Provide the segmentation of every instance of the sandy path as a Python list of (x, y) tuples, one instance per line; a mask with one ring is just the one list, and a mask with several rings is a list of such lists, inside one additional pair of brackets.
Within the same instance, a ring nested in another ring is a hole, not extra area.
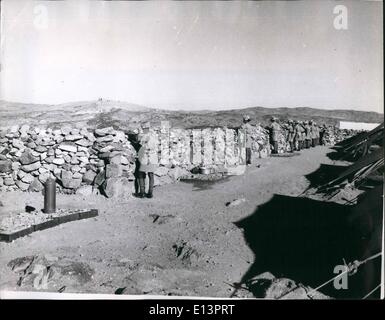
[[(250, 167), (245, 175), (232, 177), (227, 180), (204, 187), (182, 182), (156, 188), (154, 199), (131, 199), (118, 202), (95, 196), (86, 200), (79, 196), (58, 196), (57, 204), (61, 208), (99, 208), (99, 217), (65, 224), (18, 239), (11, 243), (0, 243), (0, 289), (21, 290), (16, 286), (17, 276), (5, 265), (13, 258), (36, 254), (48, 254), (58, 257), (65, 257), (75, 261), (88, 263), (95, 271), (92, 281), (82, 285), (67, 286), (66, 292), (114, 293), (117, 288), (127, 287), (126, 293), (139, 293), (212, 296), (230, 296), (232, 289), (226, 282), (230, 283), (239, 281), (253, 262), (254, 256), (244, 239), (242, 231), (233, 223), (254, 213), (257, 206), (266, 202), (275, 194), (297, 196), (310, 184), (304, 176), (318, 169), (320, 163), (332, 163), (325, 155), (331, 150), (325, 147), (302, 151), (300, 156), (261, 159)], [(3, 205), (0, 209), (3, 213), (21, 210), (27, 205), (42, 208), (42, 195), (15, 193), (0, 194)], [(184, 259), (177, 257), (177, 247), (185, 242), (185, 250), (190, 248), (191, 257)], [(226, 207), (225, 203), (238, 198), (246, 198), (245, 202), (233, 207)], [(154, 223), (154, 214), (161, 216)]]

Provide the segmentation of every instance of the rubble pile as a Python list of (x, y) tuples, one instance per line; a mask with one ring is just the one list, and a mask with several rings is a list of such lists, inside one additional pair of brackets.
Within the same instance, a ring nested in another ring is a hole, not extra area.
[(33, 256), (20, 257), (10, 261), (7, 265), (18, 277), (17, 286), (26, 290), (31, 290), (35, 291), (40, 290), (55, 292), (55, 291), (62, 292), (67, 288), (71, 290), (79, 284), (83, 284), (93, 280), (95, 271), (87, 264), (83, 262), (78, 262), (65, 258), (48, 255), (37, 255)]

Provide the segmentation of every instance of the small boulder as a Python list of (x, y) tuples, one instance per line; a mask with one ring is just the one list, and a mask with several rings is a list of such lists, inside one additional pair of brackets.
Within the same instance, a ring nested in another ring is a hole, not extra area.
[(36, 170), (40, 168), (41, 164), (40, 162), (36, 162), (31, 164), (21, 166), (21, 170), (25, 171), (26, 172), (31, 172)]
[(76, 172), (74, 173), (73, 174), (73, 178), (76, 179), (82, 179), (82, 174), (80, 172)]
[(24, 145), (24, 144), (21, 140), (17, 139), (13, 139), (12, 142), (13, 147), (18, 148), (16, 149), (21, 149), (25, 148)]
[(159, 186), (163, 185), (170, 184), (173, 182), (172, 178), (168, 175), (160, 176), (160, 177), (155, 175), (154, 178), (154, 186)]
[(33, 149), (37, 147), (36, 143), (32, 141), (32, 142), (27, 143), (27, 147)]
[(29, 184), (33, 182), (35, 178), (30, 174), (28, 173), (24, 175), (21, 179), (22, 182)]
[(169, 168), (163, 166), (159, 166), (155, 171), (154, 174), (159, 177), (167, 175), (169, 171)]
[(71, 135), (66, 135), (64, 138), (65, 141), (74, 141), (79, 140), (83, 138), (83, 136), (79, 134), (69, 134)]
[(184, 176), (189, 176), (190, 174), (191, 173), (187, 170), (179, 167), (174, 167), (176, 168), (169, 169), (168, 174), (174, 181), (180, 180), (179, 179)]
[(43, 190), (44, 188), (43, 184), (40, 182), (38, 178), (35, 178), (31, 184), (30, 185), (28, 190), (34, 192), (39, 192)]
[(86, 186), (82, 186), (76, 190), (76, 194), (79, 194), (85, 196), (89, 196), (93, 194), (93, 187), (90, 185), (84, 185)]
[(63, 135), (67, 135), (70, 134), (71, 130), (72, 130), (71, 127), (67, 126), (65, 126), (61, 128), (61, 132)]
[(82, 169), (81, 168), (79, 165), (75, 165), (71, 167), (71, 170), (73, 173), (78, 172)]
[(0, 160), (0, 172), (3, 173), (7, 173), (11, 171), (12, 169), (12, 162), (8, 160)]
[(45, 152), (43, 153), (41, 153), (40, 156), (40, 160), (42, 161), (46, 159), (47, 157), (47, 153)]
[(11, 177), (5, 177), (3, 183), (5, 186), (11, 186), (15, 184), (15, 182), (13, 178)]
[(65, 151), (72, 152), (76, 153), (77, 151), (77, 146), (73, 144), (67, 143), (61, 143), (58, 147), (58, 149)]
[(79, 146), (86, 147), (90, 146), (94, 143), (86, 139), (82, 139), (80, 140), (75, 141), (75, 144)]
[(72, 158), (71, 156), (70, 164), (74, 165), (76, 168), (77, 166), (80, 162), (78, 158), (74, 156)]
[(53, 163), (57, 165), (63, 165), (65, 162), (66, 161), (62, 158), (55, 158), (52, 160), (52, 164)]
[(108, 136), (104, 136), (96, 138), (96, 142), (100, 143), (103, 142), (112, 142), (114, 139), (114, 137), (110, 135), (106, 135)]
[(83, 182), (84, 182), (88, 185), (94, 184), (93, 183), (97, 174), (93, 171), (91, 170), (87, 170), (83, 176)]
[(30, 150), (26, 150), (26, 151), (22, 153), (22, 154), (19, 158), (19, 162), (24, 165), (28, 165), (36, 162), (39, 161), (39, 158), (34, 156)]
[(38, 146), (34, 149), (34, 150), (40, 153), (46, 152), (47, 151), (47, 147), (40, 145)]
[(115, 133), (115, 129), (114, 131), (113, 127), (105, 127), (107, 128), (98, 129), (97, 128), (94, 132), (96, 136), (101, 137), (111, 134), (114, 134)]
[(240, 199), (236, 199), (226, 203), (227, 208), (228, 207), (232, 207), (237, 206), (245, 202), (247, 200), (244, 198), (238, 198)]
[(15, 183), (19, 189), (23, 191), (27, 191), (29, 187), (30, 184), (29, 183), (25, 183), (19, 180), (15, 182)]
[(73, 175), (70, 171), (62, 170), (61, 174), (61, 178), (62, 184), (64, 188), (72, 189), (76, 189), (80, 187), (81, 183), (81, 179), (74, 179)]
[(121, 177), (114, 177), (106, 180), (103, 185), (103, 191), (105, 195), (109, 198), (120, 198), (118, 199), (130, 197), (133, 191), (132, 184), (128, 179), (129, 178)]
[(106, 165), (106, 178), (117, 177), (121, 176), (122, 174), (122, 169), (121, 165), (113, 163), (109, 163), (111, 164)]

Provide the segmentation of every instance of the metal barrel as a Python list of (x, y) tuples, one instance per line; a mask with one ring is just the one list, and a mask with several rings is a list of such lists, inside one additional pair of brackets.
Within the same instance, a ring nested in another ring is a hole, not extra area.
[(44, 213), (54, 213), (56, 210), (56, 180), (51, 178), (50, 178), (45, 181), (44, 199)]

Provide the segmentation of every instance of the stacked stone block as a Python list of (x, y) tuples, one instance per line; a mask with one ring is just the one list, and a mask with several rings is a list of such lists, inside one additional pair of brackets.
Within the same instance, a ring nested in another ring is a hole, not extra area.
[[(119, 175), (132, 179), (133, 175), (135, 153), (124, 133), (111, 128), (97, 129), (93, 131), (85, 128), (74, 128), (65, 126), (59, 129), (30, 127), (26, 125), (0, 129), (0, 191), (18, 190), (27, 191), (41, 191), (48, 177), (57, 178), (59, 191), (66, 193), (73, 193), (80, 189), (84, 191), (92, 192), (92, 186), (99, 187), (109, 178)], [(108, 176), (104, 174), (108, 172)]]

